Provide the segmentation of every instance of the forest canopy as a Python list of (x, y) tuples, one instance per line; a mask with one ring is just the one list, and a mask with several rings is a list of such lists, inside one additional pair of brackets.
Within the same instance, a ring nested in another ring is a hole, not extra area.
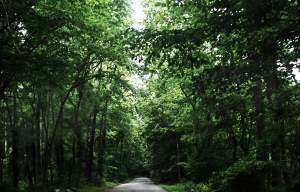
[[(108, 181), (122, 181), (140, 175), (168, 184), (184, 183), (184, 191), (227, 191), (231, 192), (270, 191), (300, 191), (299, 122), (300, 118), (299, 63), (300, 8), (298, 0), (224, 0), (185, 0), (181, 1), (157, 0), (146, 0), (142, 2), (145, 15), (142, 28), (136, 29), (132, 27), (134, 23), (132, 2), (127, 0), (1, 0), (0, 57), (0, 191), (45, 191), (49, 189), (74, 186), (79, 188), (86, 185), (102, 186)], [(139, 76), (144, 86), (137, 86), (130, 80), (134, 75)]]

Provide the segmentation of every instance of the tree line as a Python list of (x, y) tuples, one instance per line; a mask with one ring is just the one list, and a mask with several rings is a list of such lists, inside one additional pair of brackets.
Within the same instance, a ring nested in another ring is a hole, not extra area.
[[(206, 185), (206, 191), (284, 191), (297, 190), (299, 178), (299, 82), (293, 72), (299, 69), (299, 5), (297, 0), (285, 1), (280, 0), (268, 1), (237, 0), (229, 1), (206, 0), (168, 1), (143, 1), (146, 17), (143, 22), (145, 27), (141, 30), (132, 29), (130, 1), (105, 1), (47, 0), (14, 1), (2, 0), (1, 5), (1, 21), (0, 108), (1, 112), (0, 143), (0, 182), (3, 190), (45, 190), (52, 187), (91, 184), (100, 186), (107, 180), (123, 180), (138, 174), (144, 174), (165, 183), (189, 183), (189, 192), (198, 182)], [(146, 87), (138, 88), (129, 83), (128, 78), (133, 74), (140, 74)], [(150, 78), (142, 78), (146, 74), (150, 74)]]
[(208, 189), (215, 191), (290, 191), (299, 189), (299, 152), (299, 83), (294, 72), (299, 73), (299, 1), (258, 1), (244, 0), (222, 1), (199, 0), (175, 1), (155, 1), (150, 0), (143, 2), (146, 9), (145, 30), (132, 38), (132, 44), (139, 44), (140, 52), (143, 56), (144, 71), (152, 73), (152, 78), (147, 79), (147, 95), (138, 111), (146, 123), (144, 132), (148, 153), (152, 158), (147, 160), (146, 165), (153, 177), (159, 178), (165, 182), (182, 182), (206, 183)]
[(126, 79), (134, 72), (133, 68), (134, 64), (129, 58), (128, 53), (123, 45), (123, 41), (129, 37), (125, 30), (131, 25), (130, 12), (130, 4), (126, 1), (49, 1), (40, 0), (20, 1), (14, 1), (2, 0), (1, 5), (1, 31), (0, 100), (1, 119), (0, 134), (0, 191), (12, 191), (16, 189), (32, 191), (39, 191), (70, 186), (83, 186), (87, 184), (101, 185), (106, 181), (122, 181), (132, 176), (141, 170), (143, 158), (141, 144), (138, 131), (140, 122), (134, 112), (134, 95), (138, 92)]

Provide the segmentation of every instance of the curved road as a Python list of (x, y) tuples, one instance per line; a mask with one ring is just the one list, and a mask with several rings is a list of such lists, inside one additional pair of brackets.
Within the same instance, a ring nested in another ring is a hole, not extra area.
[(109, 192), (167, 192), (153, 183), (149, 178), (144, 177), (140, 177), (132, 180), (131, 182), (124, 184), (119, 185), (108, 190), (106, 191)]

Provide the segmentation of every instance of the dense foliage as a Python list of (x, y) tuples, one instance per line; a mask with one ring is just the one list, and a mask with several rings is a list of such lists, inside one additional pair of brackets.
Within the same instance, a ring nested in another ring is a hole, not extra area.
[[(184, 1), (144, 0), (145, 16), (143, 30), (132, 29), (130, 2), (123, 0), (85, 0), (35, 0), (19, 1), (1, 0), (0, 107), (0, 191), (21, 190), (38, 191), (54, 188), (92, 184), (99, 186), (108, 180), (118, 182), (137, 175), (149, 175), (158, 182), (169, 183), (182, 183), (166, 189), (177, 191), (295, 191), (300, 189), (299, 142), (300, 99), (299, 84), (295, 74), (299, 69), (300, 6), (297, 0), (274, 0), (270, 1), (258, 0), (188, 0)], [(140, 74), (144, 83), (144, 87), (136, 87), (127, 80), (134, 74)], [(142, 76), (150, 73), (149, 79)]]
[(148, 153), (152, 158), (148, 160), (147, 165), (153, 177), (159, 178), (163, 181), (175, 181), (180, 182), (182, 178), (198, 183), (207, 182), (211, 189), (219, 191), (267, 191), (296, 189), (300, 177), (298, 164), (299, 130), (299, 83), (292, 72), (299, 67), (299, 1), (255, 1), (247, 0), (225, 1), (210, 1), (206, 0), (192, 1), (154, 1), (150, 0), (145, 2), (147, 17), (144, 22), (146, 27), (143, 33), (136, 35), (141, 38), (145, 65), (145, 71), (151, 72), (152, 78), (148, 80), (149, 101), (145, 102), (141, 114), (146, 122), (144, 134), (146, 138)]
[(129, 69), (134, 65), (125, 49), (123, 41), (127, 38), (126, 29), (131, 25), (130, 12), (130, 3), (126, 1), (71, 1), (67, 0), (59, 1), (34, 0), (28, 1), (10, 1), (2, 0), (1, 5), (1, 49), (0, 84), (1, 90), (0, 168), (1, 191), (11, 191), (10, 187), (41, 191), (41, 189), (62, 188), (69, 186), (82, 186), (88, 183), (100, 186), (105, 180), (118, 181), (124, 180), (141, 171), (143, 157), (139, 132), (140, 122), (134, 114), (134, 96), (135, 88), (126, 80), (134, 71)]

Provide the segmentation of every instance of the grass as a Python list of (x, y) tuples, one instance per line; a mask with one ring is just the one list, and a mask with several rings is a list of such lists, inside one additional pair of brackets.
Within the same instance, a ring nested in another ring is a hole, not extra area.
[(165, 190), (169, 192), (213, 192), (213, 190), (211, 190), (210, 186), (204, 183), (202, 183), (196, 184), (190, 181), (185, 182), (180, 184), (170, 185), (161, 184), (157, 186), (159, 186)]
[(182, 192), (186, 191), (184, 189), (184, 185), (180, 184), (173, 185), (159, 184), (158, 186), (169, 192)]
[(118, 183), (110, 182), (105, 182), (105, 185), (104, 185), (100, 187), (90, 186), (85, 186), (84, 188), (78, 189), (82, 192), (90, 192), (103, 191), (111, 187), (118, 185)]
[(111, 187), (116, 186), (120, 184), (126, 183), (130, 181), (131, 180), (127, 180), (121, 183), (109, 182), (105, 182), (105, 185), (101, 186), (102, 187), (88, 186), (83, 187), (85, 188), (80, 188), (80, 190), (79, 188), (80, 192), (103, 192), (107, 189)]
[[(119, 182), (105, 182), (101, 187), (97, 187), (92, 185), (88, 185), (84, 186), (85, 185), (77, 185), (73, 187), (80, 189), (78, 190), (81, 192), (103, 192), (109, 188), (120, 184), (127, 183), (132, 180), (130, 179), (128, 179), (123, 182), (117, 183)], [(21, 189), (14, 189), (12, 186), (8, 185), (3, 184), (5, 183), (0, 183), (0, 191), (19, 192), (28, 192), (26, 191), (34, 192), (38, 192), (42, 191), (42, 187), (40, 186), (34, 186), (30, 187), (26, 186), (22, 186), (22, 183), (20, 182), (21, 187), (19, 188)], [(65, 192), (67, 189), (67, 187), (62, 185), (61, 187), (48, 186), (48, 190), (45, 190), (47, 191), (49, 190), (60, 189), (61, 192)]]

